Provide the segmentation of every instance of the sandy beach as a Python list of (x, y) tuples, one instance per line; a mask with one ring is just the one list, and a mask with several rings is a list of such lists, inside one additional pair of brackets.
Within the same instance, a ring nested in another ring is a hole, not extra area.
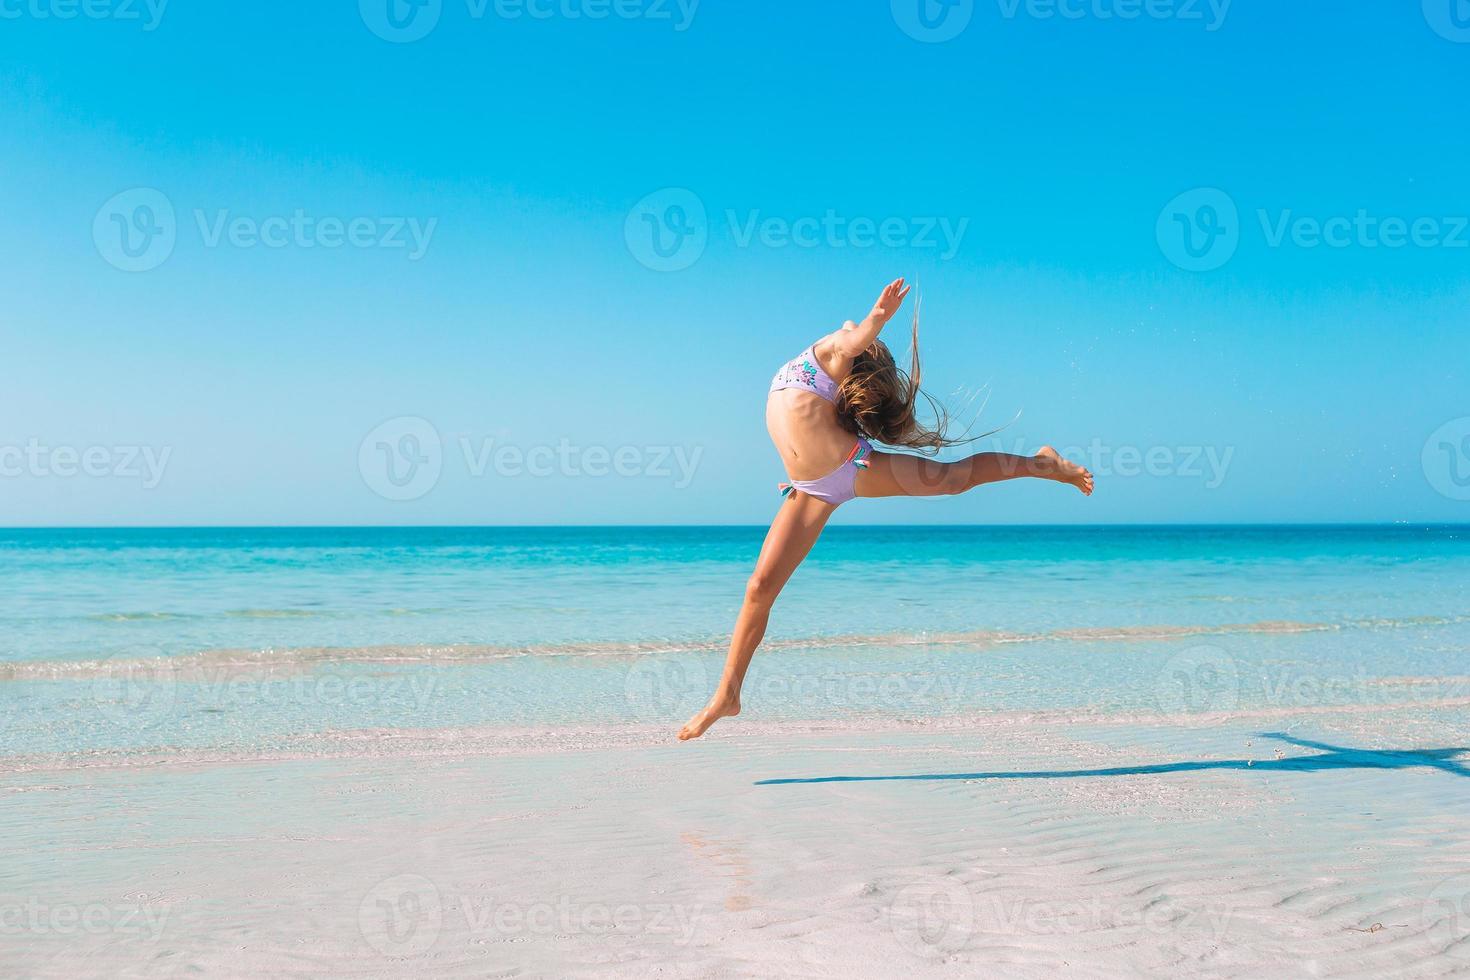
[(7, 921), (0, 971), (12, 976), (266, 975), (731, 977), (967, 976), (1445, 976), (1470, 973), (1470, 710), (1447, 708), (1282, 711), (1246, 719), (1068, 719), (1044, 716), (952, 720), (942, 725), (732, 725), (699, 744), (675, 745), (654, 725), (607, 736), (585, 731), (345, 732), (306, 751), (186, 760), (37, 759), (1, 780)]

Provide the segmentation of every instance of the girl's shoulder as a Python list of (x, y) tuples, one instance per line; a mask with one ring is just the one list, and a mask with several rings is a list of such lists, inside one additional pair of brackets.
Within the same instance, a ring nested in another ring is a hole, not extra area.
[(847, 375), (851, 368), (851, 360), (842, 356), (833, 340), (833, 336), (829, 334), (814, 342), (809, 349), (812, 359), (833, 382), (839, 384)]

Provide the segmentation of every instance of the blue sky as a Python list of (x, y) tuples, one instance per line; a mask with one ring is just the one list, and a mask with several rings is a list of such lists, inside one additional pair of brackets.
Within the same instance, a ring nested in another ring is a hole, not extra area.
[(983, 428), (1021, 416), (987, 447), (1068, 447), (1100, 471), (1094, 499), (1023, 482), (942, 501), (860, 501), (838, 514), (846, 522), (1456, 521), (1470, 519), (1466, 308), (1470, 295), (1470, 138), (1463, 107), (1470, 62), (1470, 16), (1464, 5), (1164, 0), (992, 0), (941, 7), (937, 0), (868, 3), (634, 0), (441, 0), (415, 11), (396, 0), (312, 3), (186, 4), (80, 0), (0, 0), (0, 253), (9, 287), (0, 320), (8, 370), (0, 404), (0, 498), (5, 524), (756, 523), (770, 519), (781, 469), (763, 429), (763, 395), (775, 367), (817, 336), (862, 313), (885, 281), (904, 274), (923, 292), (927, 385), (962, 411), (984, 405)]

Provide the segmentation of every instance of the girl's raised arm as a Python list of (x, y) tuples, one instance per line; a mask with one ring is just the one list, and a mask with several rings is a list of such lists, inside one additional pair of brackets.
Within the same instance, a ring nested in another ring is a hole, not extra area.
[(872, 309), (860, 324), (848, 320), (841, 329), (829, 335), (816, 345), (819, 360), (829, 360), (822, 366), (834, 380), (841, 381), (851, 369), (853, 360), (871, 345), (886, 324), (898, 311), (911, 288), (901, 276), (886, 286)]

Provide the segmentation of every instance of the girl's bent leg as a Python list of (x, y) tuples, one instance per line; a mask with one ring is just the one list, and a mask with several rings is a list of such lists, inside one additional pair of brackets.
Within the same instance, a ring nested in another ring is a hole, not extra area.
[(736, 715), (740, 710), (739, 695), (748, 666), (765, 633), (771, 609), (782, 589), (816, 542), (835, 507), (797, 491), (785, 501), (768, 531), (754, 571), (747, 584), (744, 600), (735, 625), (723, 674), (707, 706), (691, 718), (679, 733), (680, 741), (699, 737), (719, 718)]

